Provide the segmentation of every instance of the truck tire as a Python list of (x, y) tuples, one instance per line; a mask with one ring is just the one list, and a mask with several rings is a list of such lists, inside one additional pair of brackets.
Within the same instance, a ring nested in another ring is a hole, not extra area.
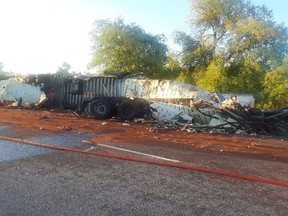
[(133, 100), (124, 100), (119, 106), (117, 110), (117, 114), (120, 119), (123, 120), (131, 120), (136, 117), (139, 116), (139, 106), (137, 102)]
[(144, 100), (139, 100), (139, 102), (137, 102), (138, 106), (139, 117), (143, 117), (148, 115), (151, 114), (150, 107), (148, 102)]
[(107, 119), (112, 114), (113, 110), (113, 104), (111, 104), (108, 100), (102, 99), (97, 99), (91, 103), (91, 113), (94, 117), (95, 119), (104, 120), (102, 119)]

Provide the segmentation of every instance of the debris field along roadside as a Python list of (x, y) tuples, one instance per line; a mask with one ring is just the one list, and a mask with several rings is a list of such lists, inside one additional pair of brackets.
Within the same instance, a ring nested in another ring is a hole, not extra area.
[[(162, 145), (178, 145), (184, 148), (192, 148), (211, 151), (214, 151), (220, 154), (231, 153), (263, 157), (268, 157), (275, 160), (281, 160), (288, 161), (288, 142), (286, 139), (276, 138), (269, 136), (245, 136), (225, 135), (210, 133), (188, 132), (185, 130), (181, 131), (181, 127), (173, 129), (161, 127), (153, 122), (140, 121), (134, 122), (122, 122), (116, 119), (97, 120), (89, 118), (85, 118), (78, 116), (73, 111), (49, 110), (38, 110), (18, 108), (14, 108), (0, 107), (0, 124), (10, 124), (17, 128), (19, 125), (18, 130), (29, 130), (33, 134), (38, 134), (50, 132), (71, 131), (81, 133), (92, 133), (91, 143), (109, 143), (144, 144), (148, 147), (153, 144)], [(18, 137), (22, 139), (27, 137)]]
[(128, 121), (141, 117), (152, 119), (162, 123), (176, 124), (185, 125), (185, 130), (190, 131), (198, 130), (205, 131), (212, 131), (220, 133), (232, 133), (246, 135), (257, 133), (267, 135), (284, 134), (288, 134), (288, 107), (276, 110), (265, 110), (255, 109), (255, 100), (253, 95), (214, 93), (206, 91), (190, 84), (169, 80), (165, 80), (149, 79), (139, 74), (133, 74), (133, 75), (120, 78), (114, 77), (90, 77), (84, 76), (66, 77), (62, 77), (51, 75), (35, 75), (33, 79), (30, 77), (16, 77), (0, 81), (0, 104), (12, 103), (12, 105), (21, 107), (32, 108), (39, 107), (69, 109), (74, 111), (83, 116), (92, 116), (96, 119), (101, 120), (108, 119), (113, 116)]
[[(83, 131), (97, 134), (91, 139), (96, 142), (117, 142), (134, 143), (140, 142), (148, 144), (160, 142), (180, 145), (223, 152), (231, 152), (263, 155), (283, 158), (287, 158), (287, 148), (286, 141), (273, 139), (268, 136), (262, 138), (255, 133), (269, 134), (273, 132), (288, 132), (288, 108), (270, 111), (253, 110), (254, 103), (252, 97), (248, 95), (238, 99), (228, 95), (211, 93), (189, 84), (166, 80), (150, 80), (141, 76), (121, 79), (98, 77), (75, 78), (71, 79), (49, 76), (41, 84), (39, 77), (32, 84), (22, 83), (12, 79), (1, 81), (1, 95), (2, 105), (0, 122), (22, 125), (39, 130), (47, 129), (54, 131)], [(51, 111), (35, 109), (28, 110), (23, 107), (34, 108), (45, 101), (56, 109)], [(116, 107), (118, 116), (122, 120), (133, 120), (133, 122), (121, 122), (116, 119), (109, 119)], [(23, 108), (4, 108), (8, 100)], [(61, 111), (63, 105), (66, 109), (70, 108), (77, 112)], [(87, 118), (80, 118), (84, 112), (88, 113)], [(135, 118), (140, 116), (140, 110), (144, 118)], [(137, 110), (141, 103), (144, 108)], [(75, 108), (81, 106), (81, 112)], [(47, 99), (41, 95), (45, 92)], [(96, 96), (96, 86), (99, 90)], [(104, 120), (95, 120), (88, 117)], [(40, 93), (42, 87), (44, 92)], [(149, 102), (149, 108), (146, 107)]]

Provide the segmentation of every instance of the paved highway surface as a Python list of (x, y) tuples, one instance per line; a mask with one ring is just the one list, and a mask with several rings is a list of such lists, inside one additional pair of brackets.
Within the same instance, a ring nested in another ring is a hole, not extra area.
[[(85, 154), (39, 147), (0, 139), (0, 216), (14, 216), (19, 215), (36, 216), (89, 215), (202, 215), (288, 215), (288, 187), (279, 186), (195, 171), (134, 162)], [(89, 143), (90, 134), (64, 133), (49, 133), (31, 137), (30, 134), (19, 134), (19, 130), (15, 131), (13, 127), (2, 125), (0, 129), (0, 136), (17, 137), (26, 137), (24, 140), (80, 149), (89, 152), (96, 152), (165, 163), (182, 164), (197, 167), (204, 167), (210, 169), (269, 179), (280, 182), (288, 182), (288, 170), (287, 161), (280, 160), (273, 158), (256, 158), (251, 156), (222, 154), (168, 145), (154, 146), (136, 145), (128, 145), (121, 143)]]

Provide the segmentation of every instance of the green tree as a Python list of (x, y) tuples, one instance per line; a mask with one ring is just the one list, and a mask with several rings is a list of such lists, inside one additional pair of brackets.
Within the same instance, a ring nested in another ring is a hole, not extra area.
[(63, 64), (59, 67), (58, 68), (57, 73), (56, 71), (56, 75), (67, 76), (74, 74), (74, 72), (70, 72), (71, 67), (67, 62), (63, 62)]
[(169, 52), (167, 56), (167, 61), (163, 69), (163, 71), (160, 78), (166, 79), (170, 79), (173, 80), (178, 78), (181, 73), (182, 70), (179, 59), (177, 59), (177, 54), (172, 52)]
[(288, 96), (287, 98), (288, 92), (288, 61), (287, 58), (283, 65), (270, 72), (265, 75), (264, 83), (263, 84), (264, 88), (262, 102), (263, 100), (263, 107), (269, 109), (273, 109), (288, 106)]
[(273, 70), (281, 65), (284, 57), (288, 54), (287, 44), (288, 36), (286, 27), (276, 24), (273, 20), (272, 12), (264, 6), (253, 6), (250, 1), (242, 0), (191, 0), (192, 18), (191, 23), (195, 30), (192, 36), (181, 33), (176, 34), (175, 40), (182, 46), (182, 62), (189, 72), (185, 74), (187, 80), (192, 80), (198, 86), (215, 91), (229, 91), (247, 93), (261, 93), (262, 83), (266, 73)]
[(203, 73), (196, 73), (195, 76), (194, 76), (197, 81), (197, 85), (198, 85), (207, 90), (213, 92), (219, 91), (220, 92), (226, 92), (228, 87), (227, 87), (226, 83), (229, 82), (227, 75), (225, 71), (225, 68), (218, 64), (217, 63), (216, 61), (212, 61), (207, 68)]
[(157, 35), (155, 36), (147, 33), (140, 27), (134, 24), (125, 24), (122, 19), (118, 19), (114, 22), (107, 20), (96, 20), (94, 23), (94, 27), (91, 33), (93, 43), (92, 50), (93, 57), (90, 63), (88, 64), (88, 68), (97, 68), (103, 71), (135, 72), (141, 72), (150, 77), (160, 77), (167, 59), (166, 55), (167, 47), (164, 43), (165, 39), (164, 35)]

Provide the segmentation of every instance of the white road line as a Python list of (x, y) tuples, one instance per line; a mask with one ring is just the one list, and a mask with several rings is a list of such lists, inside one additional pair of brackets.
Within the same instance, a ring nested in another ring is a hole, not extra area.
[(88, 143), (91, 144), (92, 142), (87, 140), (83, 140), (80, 142), (84, 143)]
[(146, 156), (155, 158), (168, 161), (173, 162), (179, 162), (181, 161), (166, 158), (157, 156), (155, 155), (148, 154), (140, 152), (130, 150), (117, 147), (103, 144), (96, 144), (100, 146), (114, 149), (127, 152), (137, 154)]
[(96, 148), (92, 146), (92, 147), (89, 148), (84, 151), (89, 151), (95, 149), (96, 149)]

